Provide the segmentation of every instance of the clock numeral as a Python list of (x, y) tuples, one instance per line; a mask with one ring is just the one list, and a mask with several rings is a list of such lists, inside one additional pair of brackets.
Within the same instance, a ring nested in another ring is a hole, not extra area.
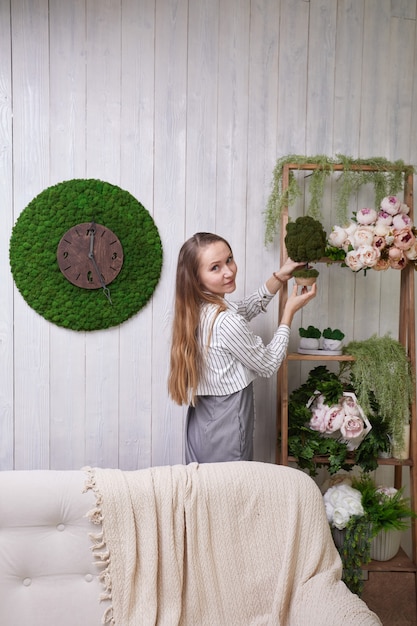
[(68, 257), (68, 251), (64, 251), (63, 256), (64, 259), (67, 259)]
[(118, 258), (118, 256), (117, 252), (114, 252), (112, 255), (112, 260), (116, 260), (114, 259)]
[(92, 271), (88, 271), (87, 274), (87, 281), (90, 283), (94, 282), (92, 281), (94, 280)]

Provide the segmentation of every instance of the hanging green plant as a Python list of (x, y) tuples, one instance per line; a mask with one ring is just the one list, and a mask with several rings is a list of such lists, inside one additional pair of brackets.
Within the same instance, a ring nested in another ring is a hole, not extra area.
[[(387, 335), (381, 337), (374, 335), (366, 340), (349, 342), (344, 348), (344, 352), (354, 357), (354, 362), (348, 362), (353, 384), (359, 403), (366, 414), (372, 414), (372, 397), (378, 404), (380, 417), (387, 426), (391, 437), (401, 451), (404, 447), (404, 427), (409, 421), (409, 408), (414, 398), (415, 388), (414, 378), (405, 348), (400, 342)], [(340, 368), (347, 367), (345, 361)]]
[(343, 568), (342, 580), (352, 592), (357, 594), (360, 598), (364, 585), (362, 570), (364, 565), (370, 562), (370, 543), (372, 535), (372, 529), (366, 516), (361, 517), (357, 516), (353, 516), (349, 521), (345, 530), (345, 538), (342, 546), (336, 546), (341, 557)]
[[(278, 159), (273, 171), (273, 182), (265, 213), (265, 244), (271, 243), (279, 230), (281, 218), (285, 207), (292, 206), (302, 193), (293, 170), (289, 170), (289, 183), (287, 189), (283, 189), (283, 174), (284, 166), (288, 164), (295, 164), (299, 167), (311, 164), (319, 166), (307, 175), (310, 179), (309, 191), (310, 197), (307, 214), (318, 220), (322, 219), (321, 211), (325, 182), (329, 175), (335, 171), (335, 165), (343, 165), (343, 170), (339, 172), (335, 203), (336, 215), (339, 223), (344, 224), (347, 220), (349, 198), (363, 186), (369, 184), (373, 185), (377, 207), (385, 196), (394, 195), (403, 189), (405, 177), (415, 169), (410, 166), (406, 166), (402, 160), (392, 162), (382, 157), (373, 157), (366, 159), (354, 159), (346, 155), (338, 154), (334, 158), (323, 155), (307, 156), (289, 154)], [(371, 166), (373, 171), (357, 169), (357, 166)]]

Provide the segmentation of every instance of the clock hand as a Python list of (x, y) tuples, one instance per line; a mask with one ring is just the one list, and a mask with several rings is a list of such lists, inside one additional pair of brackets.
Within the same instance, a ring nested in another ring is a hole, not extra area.
[(95, 228), (95, 222), (92, 222), (88, 232), (89, 232), (90, 239), (89, 258), (92, 258), (94, 254), (94, 248)]
[(92, 222), (90, 229), (89, 228), (90, 244), (89, 252), (88, 256), (92, 262), (94, 268), (96, 272), (98, 277), (104, 293), (106, 297), (112, 305), (112, 301), (110, 295), (110, 291), (107, 287), (104, 281), (100, 271), (97, 265), (94, 254), (94, 248), (95, 226), (95, 222)]

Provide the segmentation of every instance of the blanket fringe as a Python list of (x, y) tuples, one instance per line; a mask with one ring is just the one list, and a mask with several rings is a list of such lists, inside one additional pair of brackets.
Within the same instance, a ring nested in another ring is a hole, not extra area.
[[(115, 625), (112, 601), (112, 582), (110, 570), (110, 552), (106, 547), (106, 542), (103, 528), (98, 532), (89, 534), (92, 544), (90, 548), (95, 559), (95, 566), (106, 566), (100, 573), (98, 578), (103, 587), (104, 591), (99, 597), (99, 601), (110, 601), (110, 605), (105, 611), (102, 618), (102, 624)], [(90, 467), (84, 467), (83, 469), (87, 474), (83, 492), (93, 491), (95, 498), (95, 507), (87, 512), (86, 516), (93, 525), (102, 525), (104, 518), (101, 507), (102, 503), (102, 497), (96, 485), (94, 469)]]

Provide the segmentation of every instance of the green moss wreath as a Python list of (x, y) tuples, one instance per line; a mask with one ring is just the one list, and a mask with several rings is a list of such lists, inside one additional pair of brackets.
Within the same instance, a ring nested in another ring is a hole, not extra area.
[[(54, 324), (78, 331), (87, 331), (108, 328), (122, 323), (143, 308), (153, 294), (160, 277), (162, 266), (162, 245), (158, 230), (149, 212), (128, 192), (112, 184), (94, 179), (72, 179), (47, 188), (32, 200), (19, 216), (13, 229), (10, 241), (10, 265), (16, 285), (26, 302), (43, 317)], [(121, 272), (111, 284), (111, 305), (104, 295), (102, 289), (88, 290), (73, 285), (64, 277), (59, 268), (56, 256), (57, 246), (63, 234), (74, 225), (92, 220), (104, 225), (117, 234), (123, 247), (124, 261)]]

